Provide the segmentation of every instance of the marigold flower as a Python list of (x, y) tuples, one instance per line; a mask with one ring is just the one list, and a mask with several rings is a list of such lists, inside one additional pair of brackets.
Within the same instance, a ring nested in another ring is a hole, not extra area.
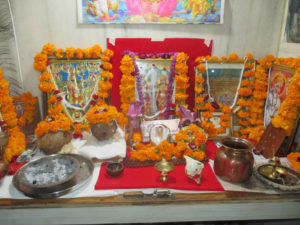
[(231, 53), (228, 58), (230, 60), (234, 60), (238, 59), (238, 55), (235, 53)]

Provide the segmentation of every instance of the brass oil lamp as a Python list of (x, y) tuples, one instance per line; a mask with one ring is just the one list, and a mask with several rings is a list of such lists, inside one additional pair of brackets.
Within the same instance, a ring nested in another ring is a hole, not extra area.
[(162, 160), (154, 165), (155, 169), (159, 171), (160, 173), (161, 171), (161, 175), (160, 180), (164, 182), (166, 182), (168, 179), (168, 173), (174, 170), (174, 164), (172, 162), (168, 162), (163, 156)]

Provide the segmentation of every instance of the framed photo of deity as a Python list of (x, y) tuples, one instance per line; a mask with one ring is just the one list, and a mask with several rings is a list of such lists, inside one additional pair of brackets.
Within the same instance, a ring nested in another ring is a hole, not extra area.
[[(195, 67), (196, 72), (195, 75), (195, 109), (197, 112), (197, 117), (200, 118), (203, 112), (208, 110), (204, 107), (208, 103), (212, 103), (215, 107), (212, 120), (211, 121), (215, 124), (216, 129), (219, 125), (219, 120), (221, 115), (223, 114), (220, 105), (229, 107), (233, 112), (237, 102), (239, 96), (238, 91), (240, 87), (244, 72), (247, 70), (245, 66), (249, 63), (246, 57), (244, 59), (240, 59), (238, 58), (233, 60), (227, 59), (221, 60), (223, 59), (205, 59), (201, 62)], [(232, 134), (233, 130), (238, 126), (238, 118), (234, 113), (230, 113), (230, 129), (227, 129), (221, 133), (218, 134), (223, 135), (227, 135)]]
[(266, 128), (270, 123), (273, 117), (275, 117), (278, 113), (278, 109), (286, 97), (288, 92), (288, 87), (290, 80), (290, 79), (293, 75), (295, 71), (296, 70), (292, 68), (287, 66), (278, 64), (274, 64), (270, 69), (268, 78), (269, 82), (268, 89), (268, 93), (265, 106), (264, 117), (264, 124)]
[[(136, 86), (135, 97), (137, 98), (139, 97), (138, 88), (139, 84), (141, 86), (143, 95), (143, 99), (145, 107), (145, 117), (149, 119), (162, 119), (165, 117), (164, 114), (167, 109), (167, 101), (171, 101), (171, 103), (175, 103), (175, 89), (174, 80), (171, 79), (172, 84), (169, 87), (171, 60), (169, 59), (158, 60), (152, 59), (137, 59), (136, 63), (139, 69), (140, 84), (136, 80)], [(173, 93), (168, 96), (168, 92)], [(168, 89), (172, 89), (169, 91)]]
[[(98, 87), (98, 83), (101, 79), (101, 66), (103, 62), (97, 59), (77, 60), (63, 60), (51, 59), (49, 64), (47, 67), (47, 72), (51, 75), (51, 79), (54, 85), (54, 89), (59, 93), (55, 96), (59, 97), (64, 108), (64, 111), (72, 121), (77, 122), (82, 122), (85, 120), (85, 116), (89, 109), (93, 106), (92, 101), (94, 101), (93, 96), (97, 95)], [(44, 100), (48, 100), (47, 94), (45, 95), (46, 99)]]
[[(186, 90), (188, 79), (187, 75), (188, 71), (188, 67), (186, 63), (188, 56), (184, 53), (164, 53), (154, 54), (134, 53), (129, 51), (125, 51), (121, 63), (120, 69), (123, 75), (122, 76), (120, 88), (121, 100), (121, 110), (127, 115), (130, 102), (137, 101), (142, 102), (144, 109), (143, 115), (145, 120), (154, 120), (171, 119), (175, 114), (175, 105), (185, 105), (185, 101), (188, 96)], [(180, 84), (184, 88), (178, 88)], [(177, 83), (180, 79), (181, 83)]]
[(153, 1), (147, 0), (77, 0), (78, 12), (78, 19), (79, 23), (102, 23), (106, 24), (125, 23), (147, 23), (166, 24), (189, 23), (200, 23), (223, 24), (224, 4), (225, 0), (210, 0), (196, 1), (188, 0), (184, 1), (172, 0), (157, 0)]
[[(278, 110), (280, 106), (287, 96), (289, 83), (295, 72), (295, 69), (284, 65), (278, 64), (274, 64), (270, 69), (268, 78), (269, 82), (268, 89), (268, 95), (266, 100), (264, 116), (264, 124), (266, 128), (274, 117), (278, 115)], [(289, 152), (292, 147), (295, 137), (298, 125), (299, 125), (300, 114), (298, 111), (298, 116), (295, 123), (295, 128), (292, 130), (291, 135), (286, 137), (278, 150), (282, 153), (281, 154), (285, 155)]]

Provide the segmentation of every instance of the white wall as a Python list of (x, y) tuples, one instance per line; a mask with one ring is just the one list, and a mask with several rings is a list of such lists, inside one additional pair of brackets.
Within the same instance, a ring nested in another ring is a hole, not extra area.
[(155, 38), (176, 37), (201, 38), (213, 39), (214, 43), (213, 54), (218, 56), (227, 55), (232, 52), (235, 52), (242, 56), (249, 52), (253, 53), (256, 58), (263, 57), (268, 53), (276, 55), (278, 49), (282, 16), (284, 8), (285, 1), (281, 0), (225, 0), (225, 7), (224, 24), (220, 25), (205, 25), (201, 24), (179, 25), (129, 24), (113, 24), (109, 25), (89, 24), (77, 24), (77, 7), (76, 0), (10, 0), (15, 24), (17, 39), (20, 51), (20, 59), (24, 82), (24, 88), (39, 96), (38, 83), (38, 72), (33, 69), (33, 58), (36, 53), (40, 51), (43, 45), (48, 42), (55, 44), (58, 48), (75, 47), (86, 48), (98, 43), (103, 47), (106, 47), (106, 37), (151, 37)]

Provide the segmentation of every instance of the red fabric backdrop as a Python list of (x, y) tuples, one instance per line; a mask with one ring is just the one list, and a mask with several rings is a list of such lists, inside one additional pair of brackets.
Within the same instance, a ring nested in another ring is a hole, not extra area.
[(107, 47), (115, 52), (112, 61), (113, 66), (112, 73), (114, 74), (114, 78), (112, 79), (113, 87), (111, 91), (111, 104), (115, 106), (119, 109), (120, 105), (120, 99), (119, 88), (121, 77), (121, 73), (119, 68), (122, 55), (123, 51), (128, 50), (135, 52), (150, 53), (179, 52), (184, 52), (189, 55), (188, 66), (189, 66), (190, 86), (187, 91), (189, 98), (187, 99), (187, 103), (192, 111), (194, 104), (194, 63), (195, 59), (199, 56), (204, 56), (211, 55), (213, 41), (208, 42), (208, 45), (206, 45), (205, 39), (185, 38), (167, 38), (163, 41), (152, 41), (151, 38), (116, 38), (112, 44), (107, 38)]

